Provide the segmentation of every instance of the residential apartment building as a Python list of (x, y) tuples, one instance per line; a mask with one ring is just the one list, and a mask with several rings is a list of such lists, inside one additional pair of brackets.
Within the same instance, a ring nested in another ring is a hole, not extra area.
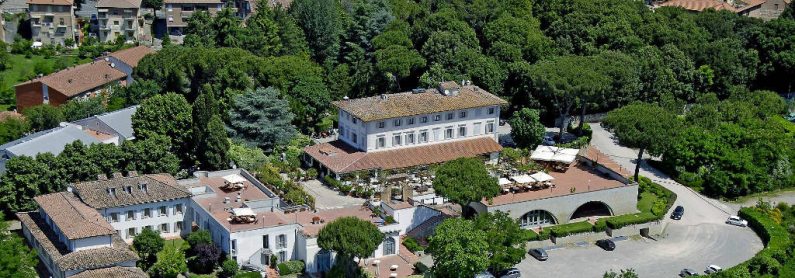
[(188, 24), (188, 19), (197, 11), (206, 11), (213, 15), (214, 15), (223, 8), (224, 4), (221, 0), (164, 0), (164, 16), (166, 21), (167, 33), (174, 36), (182, 36), (184, 33), (184, 29)]
[(46, 76), (39, 77), (15, 86), (17, 110), (21, 111), (35, 105), (47, 104), (58, 106), (70, 100), (93, 97), (105, 92), (110, 93), (110, 88), (114, 85), (125, 85), (133, 82), (132, 71), (143, 57), (153, 52), (151, 48), (139, 46), (111, 53), (107, 56), (88, 63), (68, 68)]
[(21, 222), (23, 235), (36, 251), (42, 263), (54, 278), (73, 277), (148, 277), (145, 273), (136, 267), (136, 263), (139, 258), (117, 234), (112, 226), (95, 210), (87, 206), (71, 193), (67, 192), (61, 192), (34, 197), (35, 202), (39, 205), (38, 211), (16, 213)]
[(113, 228), (118, 236), (131, 243), (135, 236), (147, 228), (159, 232), (163, 238), (176, 238), (189, 232), (191, 230), (184, 227), (187, 222), (189, 202), (191, 195), (185, 188), (179, 185), (173, 176), (166, 174), (155, 174), (138, 176), (135, 172), (131, 172), (125, 177), (118, 173), (111, 178), (102, 176), (96, 181), (76, 183), (70, 186), (69, 190), (79, 197), (81, 201), (98, 212)]
[(123, 37), (127, 41), (133, 41), (138, 40), (143, 33), (143, 18), (140, 12), (141, 4), (142, 0), (99, 0), (96, 5), (99, 30), (99, 38), (101, 42), (114, 42), (119, 36)]
[(71, 39), (74, 43), (76, 36), (76, 22), (74, 14), (73, 0), (28, 0), (28, 14), (30, 19), (32, 40), (36, 42), (40, 42), (44, 44), (56, 44), (65, 45), (66, 40)]
[(490, 162), (496, 162), (500, 149), (496, 130), (499, 120), (500, 109), (506, 102), (484, 90), (465, 81), (466, 85), (462, 86), (454, 82), (443, 82), (437, 88), (427, 89), (418, 89), (408, 92), (357, 99), (337, 101), (333, 103), (339, 110), (339, 135), (337, 141), (305, 147), (305, 159), (310, 165), (319, 164), (322, 174), (333, 174), (338, 175), (358, 171), (377, 169), (395, 169), (443, 162), (461, 157), (488, 156)]

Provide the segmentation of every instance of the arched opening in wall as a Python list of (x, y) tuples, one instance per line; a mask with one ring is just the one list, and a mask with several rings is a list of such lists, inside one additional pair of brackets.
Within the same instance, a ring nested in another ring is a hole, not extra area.
[(599, 201), (591, 201), (582, 205), (575, 210), (570, 219), (574, 219), (581, 218), (599, 216), (612, 216), (611, 208), (604, 203)]
[(392, 255), (396, 254), (396, 242), (394, 238), (390, 236), (389, 236), (385, 239), (384, 243), (383, 256)]
[(477, 215), (478, 213), (478, 211), (474, 208), (471, 206), (467, 205), (467, 206), (462, 207), (462, 216), (465, 218), (469, 219)]
[(543, 210), (533, 210), (523, 215), (520, 219), (520, 226), (523, 227), (532, 228), (540, 226), (552, 225), (557, 224), (557, 222), (552, 214), (547, 211)]

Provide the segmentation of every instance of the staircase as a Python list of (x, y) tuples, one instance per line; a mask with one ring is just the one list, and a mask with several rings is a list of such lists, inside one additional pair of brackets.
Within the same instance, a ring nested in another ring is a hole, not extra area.
[(424, 238), (432, 234), (438, 224), (439, 224), (450, 216), (443, 214), (441, 214), (430, 218), (421, 224), (407, 232), (406, 235), (407, 237), (418, 238)]

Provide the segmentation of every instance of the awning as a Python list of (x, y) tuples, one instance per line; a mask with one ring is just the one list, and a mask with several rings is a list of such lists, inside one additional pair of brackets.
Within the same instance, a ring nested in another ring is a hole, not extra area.
[(547, 146), (539, 145), (533, 152), (531, 155), (531, 159), (541, 161), (557, 162), (562, 163), (569, 164), (574, 162), (579, 151), (578, 149), (564, 148), (560, 148), (552, 146)]
[(515, 176), (511, 177), (511, 179), (518, 183), (522, 184), (531, 183), (535, 182), (535, 180), (528, 175), (522, 175), (518, 176)]
[(555, 178), (550, 175), (546, 173), (542, 172), (538, 172), (529, 176), (538, 182), (543, 182), (551, 180), (552, 180)]
[(500, 186), (507, 185), (512, 183), (509, 179), (505, 178), (499, 178), (499, 184)]
[(246, 181), (247, 181), (244, 177), (238, 174), (232, 174), (221, 177), (225, 180), (230, 183), (242, 183)]
[(251, 208), (233, 208), (233, 215), (236, 216), (256, 216), (256, 215)]

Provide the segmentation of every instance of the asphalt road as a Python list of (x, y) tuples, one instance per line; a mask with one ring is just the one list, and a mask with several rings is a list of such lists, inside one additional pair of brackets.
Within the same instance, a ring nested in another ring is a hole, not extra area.
[[(584, 247), (575, 246), (549, 250), (549, 261), (539, 262), (529, 256), (517, 266), (525, 277), (534, 277), (540, 274), (548, 275), (554, 273), (555, 278), (580, 277), (601, 277), (606, 271), (632, 268), (636, 270), (640, 277), (676, 277), (681, 269), (686, 268), (702, 271), (711, 264), (729, 267), (749, 259), (764, 247), (761, 241), (751, 229), (731, 226), (723, 223), (730, 214), (736, 213), (737, 208), (703, 196), (674, 181), (655, 169), (642, 163), (641, 175), (648, 177), (676, 193), (678, 197), (675, 205), (685, 206), (685, 214), (682, 220), (678, 221), (667, 219), (663, 222), (667, 225), (663, 234), (655, 239), (630, 239), (617, 242), (616, 251), (607, 252), (591, 244)], [(612, 135), (597, 124), (592, 124), (593, 134), (592, 145), (609, 156), (623, 167), (633, 173), (637, 154), (635, 150), (620, 146), (612, 139)]]

